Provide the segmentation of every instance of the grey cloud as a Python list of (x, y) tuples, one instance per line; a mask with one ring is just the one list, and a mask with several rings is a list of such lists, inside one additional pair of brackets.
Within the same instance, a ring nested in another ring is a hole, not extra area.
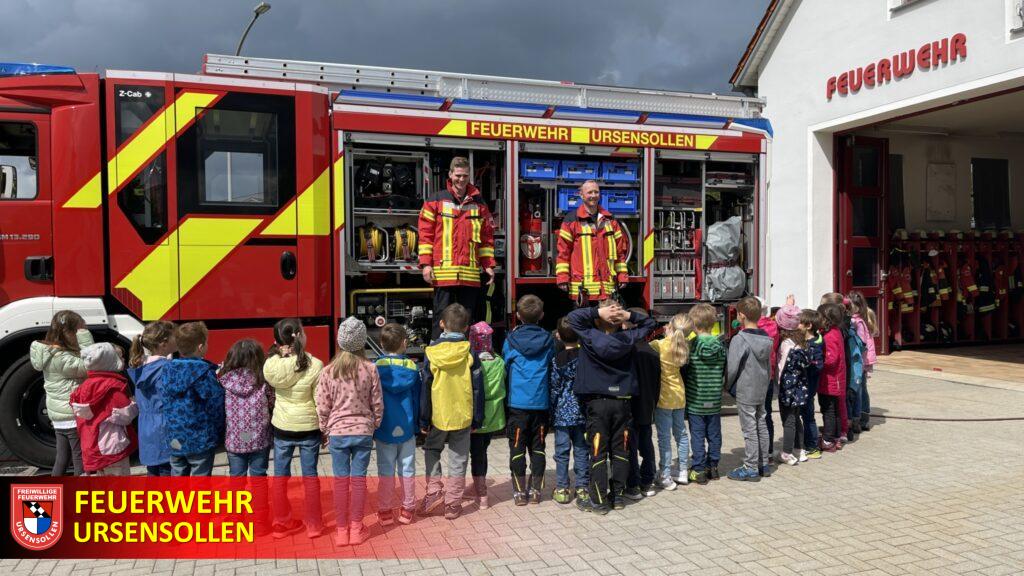
[[(453, 0), (275, 0), (271, 11), (259, 19), (246, 43), (245, 55), (439, 70), (696, 91), (729, 92), (728, 79), (769, 0), (637, 0), (633, 1), (485, 0), (460, 2)], [(130, 69), (183, 72), (198, 71), (204, 53), (232, 53), (257, 0), (179, 0), (172, 2), (109, 0), (0, 0), (5, 14), (18, 16), (5, 27), (3, 58), (9, 61), (31, 61), (70, 65), (80, 70)]]

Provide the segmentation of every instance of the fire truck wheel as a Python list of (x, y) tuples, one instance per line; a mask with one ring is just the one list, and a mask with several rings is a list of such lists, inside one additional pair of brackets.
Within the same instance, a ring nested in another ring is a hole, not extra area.
[(0, 379), (0, 441), (16, 456), (29, 464), (43, 468), (51, 468), (55, 457), (55, 443), (54, 432), (45, 407), (45, 394), (42, 374), (33, 369), (27, 355), (14, 363)]

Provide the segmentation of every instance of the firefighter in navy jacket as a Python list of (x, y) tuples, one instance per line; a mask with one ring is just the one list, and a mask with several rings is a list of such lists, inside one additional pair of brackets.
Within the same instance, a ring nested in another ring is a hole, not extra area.
[(446, 189), (435, 192), (423, 205), (418, 218), (419, 237), (418, 254), (424, 280), (435, 287), (433, 339), (441, 333), (437, 322), (446, 307), (454, 303), (459, 303), (466, 307), (473, 318), (481, 295), (481, 271), (488, 275), (488, 285), (493, 284), (495, 267), (492, 216), (478, 189), (470, 183), (469, 161), (463, 157), (454, 157), (451, 163)]
[(581, 204), (577, 210), (566, 215), (561, 226), (557, 243), (556, 283), (573, 298), (585, 293), (581, 301), (600, 301), (608, 298), (628, 281), (628, 271), (626, 261), (628, 241), (619, 224), (610, 213), (600, 207), (600, 190), (596, 182), (589, 180), (579, 187)]

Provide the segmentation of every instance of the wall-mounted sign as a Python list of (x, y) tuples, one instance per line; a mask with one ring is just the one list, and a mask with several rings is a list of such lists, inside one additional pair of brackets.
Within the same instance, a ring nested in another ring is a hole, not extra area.
[(917, 69), (927, 71), (943, 65), (952, 64), (967, 57), (967, 36), (958, 32), (950, 37), (924, 44), (919, 49), (912, 49), (842, 73), (829, 78), (826, 83), (826, 99), (830, 101), (837, 92), (842, 96), (855, 94), (863, 88), (873, 88), (910, 75)]

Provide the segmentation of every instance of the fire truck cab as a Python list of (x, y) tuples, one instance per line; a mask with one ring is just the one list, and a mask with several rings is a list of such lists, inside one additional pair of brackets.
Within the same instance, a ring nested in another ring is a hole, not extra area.
[[(336, 323), (350, 314), (365, 320), (373, 335), (387, 321), (405, 325), (414, 355), (427, 345), (433, 314), (430, 289), (419, 273), (417, 216), (424, 197), (444, 187), (451, 157), (467, 156), (473, 180), (494, 214), (497, 278), (476, 315), (502, 331), (511, 328), (515, 299), (528, 292), (543, 297), (549, 324), (572, 308), (572, 299), (555, 286), (556, 243), (561, 219), (578, 205), (577, 187), (587, 178), (600, 182), (604, 206), (622, 223), (630, 238), (629, 284), (620, 297), (666, 317), (699, 301), (729, 302), (764, 287), (762, 212), (768, 192), (763, 171), (772, 136), (758, 99), (578, 85), (567, 83), (410, 70), (208, 55), (201, 75), (109, 70), (103, 77), (58, 67), (0, 64), (0, 439), (18, 458), (43, 467), (53, 463), (53, 430), (46, 414), (41, 375), (28, 364), (28, 344), (43, 337), (56, 310), (79, 311), (97, 338), (127, 345), (149, 320), (205, 321), (210, 329), (210, 359), (219, 362), (230, 345), (246, 336), (270, 345), (273, 324), (282, 317), (302, 318), (313, 355), (329, 358)], [(721, 329), (728, 332), (729, 312), (721, 306)]]

